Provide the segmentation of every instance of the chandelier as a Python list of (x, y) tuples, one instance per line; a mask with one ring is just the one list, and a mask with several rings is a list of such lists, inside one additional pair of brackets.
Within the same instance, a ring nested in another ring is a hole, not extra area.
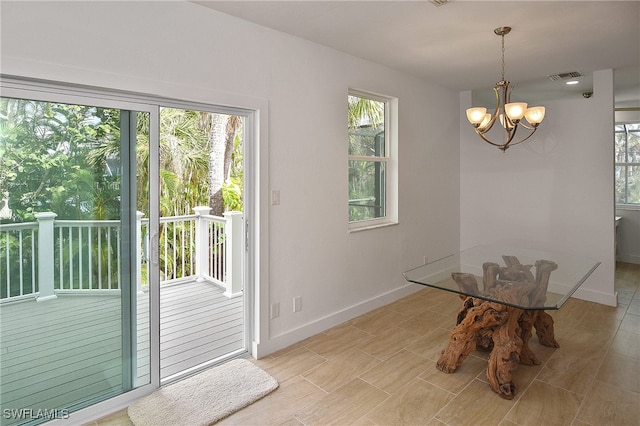
[[(510, 102), (510, 95), (513, 87), (505, 79), (504, 36), (511, 31), (511, 27), (499, 27), (494, 30), (495, 34), (501, 36), (502, 44), (502, 78), (493, 88), (496, 99), (496, 107), (493, 114), (487, 113), (487, 108), (481, 107), (474, 107), (466, 110), (467, 117), (478, 135), (486, 142), (499, 148), (504, 152), (511, 146), (524, 142), (533, 135), (544, 118), (545, 108), (541, 106), (527, 107), (527, 103), (521, 102)], [(487, 135), (497, 121), (499, 121), (503, 136), (502, 143), (491, 142)], [(514, 138), (519, 127), (524, 128), (530, 132), (523, 138), (514, 143)]]

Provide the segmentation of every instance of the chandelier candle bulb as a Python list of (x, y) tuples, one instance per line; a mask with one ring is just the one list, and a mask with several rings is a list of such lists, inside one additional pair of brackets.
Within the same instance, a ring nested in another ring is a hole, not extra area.
[(524, 116), (527, 109), (527, 103), (517, 102), (512, 103), (505, 104), (505, 111), (510, 120), (520, 120)]
[(467, 117), (470, 123), (476, 125), (480, 125), (485, 119), (486, 115), (486, 108), (482, 107), (474, 107), (466, 110)]
[(539, 106), (531, 107), (526, 110), (525, 114), (525, 118), (529, 123), (533, 125), (537, 125), (541, 123), (544, 118), (545, 112), (545, 107)]
[(499, 118), (500, 122), (502, 126), (508, 130), (512, 129), (514, 128), (514, 124), (510, 119), (504, 120), (504, 115), (500, 113)]
[(482, 121), (478, 127), (478, 129), (482, 131), (483, 130), (488, 126), (491, 121), (492, 115), (488, 113), (487, 113)]

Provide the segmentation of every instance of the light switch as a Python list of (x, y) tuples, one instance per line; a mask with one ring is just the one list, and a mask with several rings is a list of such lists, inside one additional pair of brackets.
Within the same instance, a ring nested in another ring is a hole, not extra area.
[(271, 195), (271, 204), (274, 205), (279, 205), (280, 203), (280, 191), (278, 190), (272, 190)]

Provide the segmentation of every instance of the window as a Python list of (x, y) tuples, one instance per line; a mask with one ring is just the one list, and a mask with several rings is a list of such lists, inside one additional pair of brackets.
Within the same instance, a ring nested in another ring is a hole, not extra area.
[(397, 222), (397, 195), (397, 174), (395, 164), (396, 141), (395, 132), (395, 99), (350, 90), (348, 97), (349, 174), (348, 172), (349, 197), (348, 204), (350, 229), (360, 229), (389, 224)]
[(640, 204), (640, 123), (633, 123), (631, 124), (620, 124), (615, 126), (615, 174), (616, 204)]

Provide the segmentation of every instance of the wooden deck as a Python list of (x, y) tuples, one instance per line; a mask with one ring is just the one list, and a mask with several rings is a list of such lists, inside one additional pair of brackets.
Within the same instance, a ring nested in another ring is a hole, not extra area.
[[(24, 301), (0, 306), (0, 401), (3, 409), (43, 409), (66, 408), (86, 399), (102, 399), (122, 392), (122, 342), (120, 297), (116, 295), (75, 295), (67, 294), (46, 302)], [(245, 348), (243, 328), (243, 297), (228, 299), (220, 288), (210, 283), (189, 282), (161, 288), (161, 378), (166, 378), (186, 369)], [(149, 383), (149, 311), (148, 294), (144, 293), (138, 299), (137, 384)], [(0, 425), (16, 424), (21, 422), (0, 416)]]
[(244, 318), (242, 297), (230, 299), (223, 295), (223, 290), (212, 284), (204, 282), (198, 283), (194, 282), (185, 287), (181, 285), (168, 286), (161, 290), (161, 380), (181, 371), (245, 348), (243, 329)]

